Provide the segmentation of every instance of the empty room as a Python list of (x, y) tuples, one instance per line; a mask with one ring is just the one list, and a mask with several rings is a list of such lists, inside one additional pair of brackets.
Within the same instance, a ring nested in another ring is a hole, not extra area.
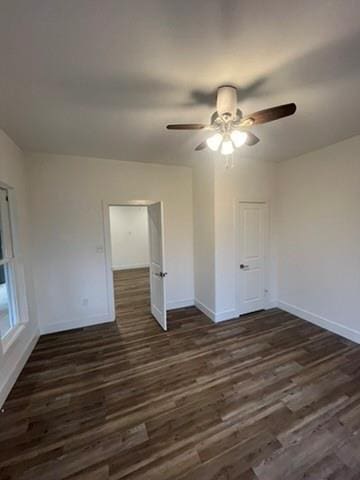
[(352, 0), (252, 0), (0, 0), (0, 480), (360, 480), (360, 100), (360, 3)]

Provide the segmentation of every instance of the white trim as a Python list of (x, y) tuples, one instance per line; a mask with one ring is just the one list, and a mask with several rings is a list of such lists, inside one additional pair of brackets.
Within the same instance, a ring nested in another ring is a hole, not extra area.
[(203, 303), (196, 299), (195, 299), (194, 303), (197, 308), (208, 317), (215, 323), (217, 323), (228, 320), (235, 319), (238, 317), (237, 313), (235, 309), (227, 310), (220, 312), (215, 312), (209, 308), (204, 305)]
[(134, 269), (149, 268), (149, 264), (133, 264), (131, 265), (116, 265), (112, 266), (112, 271), (118, 271), (123, 270)]
[(216, 318), (215, 312), (207, 307), (201, 302), (195, 298), (194, 303), (196, 307), (197, 308), (209, 318), (213, 321), (215, 322), (215, 316)]
[(114, 286), (113, 282), (112, 263), (112, 258), (110, 226), (110, 217), (109, 204), (103, 201), (102, 203), (103, 217), (103, 224), (104, 246), (104, 256), (106, 281), (107, 301), (108, 312), (109, 318), (115, 319), (116, 314), (115, 309)]
[(265, 306), (265, 310), (269, 310), (270, 309), (279, 307), (279, 303), (276, 299), (272, 299), (272, 300), (267, 301)]
[(167, 310), (171, 310), (188, 307), (194, 306), (194, 299), (182, 299), (184, 300), (168, 301), (167, 304)]
[(13, 299), (16, 316), (16, 320), (17, 324), (24, 324), (28, 323), (29, 319), (27, 292), (24, 273), (24, 262), (22, 257), (21, 238), (19, 230), (17, 199), (15, 189), (11, 188), (8, 190), (9, 208), (11, 229), (13, 256), (13, 263), (12, 268), (14, 277), (13, 294)]
[(360, 331), (350, 328), (303, 309), (294, 305), (287, 303), (288, 302), (279, 301), (278, 304), (279, 308), (300, 318), (308, 321), (312, 323), (328, 330), (355, 342), (360, 344)]
[(16, 342), (16, 341), (25, 327), (25, 324), (17, 324), (12, 328), (11, 328), (7, 334), (2, 339), (2, 349), (4, 356), (8, 351)]
[(0, 407), (3, 405), (12, 388), (25, 365), (37, 342), (39, 338), (39, 333), (35, 332), (34, 336), (30, 340), (24, 350), (20, 358), (19, 358), (11, 372), (3, 384), (0, 388)]
[(52, 324), (41, 325), (40, 328), (41, 335), (65, 331), (80, 328), (106, 323), (110, 323), (115, 321), (115, 316), (103, 315), (95, 315), (90, 317), (84, 318), (75, 319), (71, 321), (54, 323)]
[(235, 308), (230, 310), (226, 310), (222, 312), (216, 313), (215, 312), (215, 317), (214, 321), (215, 323), (222, 322), (228, 320), (233, 320), (239, 317)]
[[(113, 321), (115, 318), (115, 296), (113, 280), (111, 241), (110, 226), (110, 217), (109, 206), (148, 206), (160, 201), (158, 200), (138, 200), (134, 199), (132, 200), (120, 198), (103, 200), (102, 201), (103, 227), (104, 245), (105, 270), (106, 278), (107, 301), (110, 320), (104, 320), (107, 321)], [(97, 322), (101, 324), (105, 322)], [(78, 328), (77, 326), (72, 328)], [(50, 331), (46, 333), (51, 333)]]

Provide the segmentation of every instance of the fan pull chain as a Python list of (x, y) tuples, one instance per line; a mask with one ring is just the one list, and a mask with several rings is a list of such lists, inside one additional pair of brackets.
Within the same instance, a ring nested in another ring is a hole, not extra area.
[(234, 168), (235, 164), (234, 157), (234, 153), (225, 156), (225, 167), (226, 169), (230, 169)]

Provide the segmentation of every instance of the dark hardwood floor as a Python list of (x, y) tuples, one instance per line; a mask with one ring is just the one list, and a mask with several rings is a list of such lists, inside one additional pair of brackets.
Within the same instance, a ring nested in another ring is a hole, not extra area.
[(360, 347), (279, 310), (271, 310), (215, 325), (194, 307), (169, 312), (169, 332), (163, 333), (149, 314), (148, 274), (146, 270), (115, 272), (117, 323), (42, 336), (5, 405), (5, 411), (0, 417), (0, 478), (30, 480), (103, 480), (107, 479), (168, 480), (235, 480), (360, 479)]

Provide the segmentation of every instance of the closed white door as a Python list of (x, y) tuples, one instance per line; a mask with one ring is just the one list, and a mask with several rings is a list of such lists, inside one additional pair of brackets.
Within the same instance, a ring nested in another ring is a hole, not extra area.
[(164, 240), (164, 223), (163, 206), (161, 202), (149, 205), (148, 210), (149, 240), (150, 254), (150, 277), (151, 313), (163, 329), (167, 331), (166, 300), (166, 280), (165, 263)]
[(240, 203), (238, 211), (238, 243), (239, 253), (237, 270), (238, 268), (238, 310), (239, 314), (244, 314), (263, 309), (265, 305), (265, 241), (266, 237), (265, 230), (266, 205), (261, 203)]

